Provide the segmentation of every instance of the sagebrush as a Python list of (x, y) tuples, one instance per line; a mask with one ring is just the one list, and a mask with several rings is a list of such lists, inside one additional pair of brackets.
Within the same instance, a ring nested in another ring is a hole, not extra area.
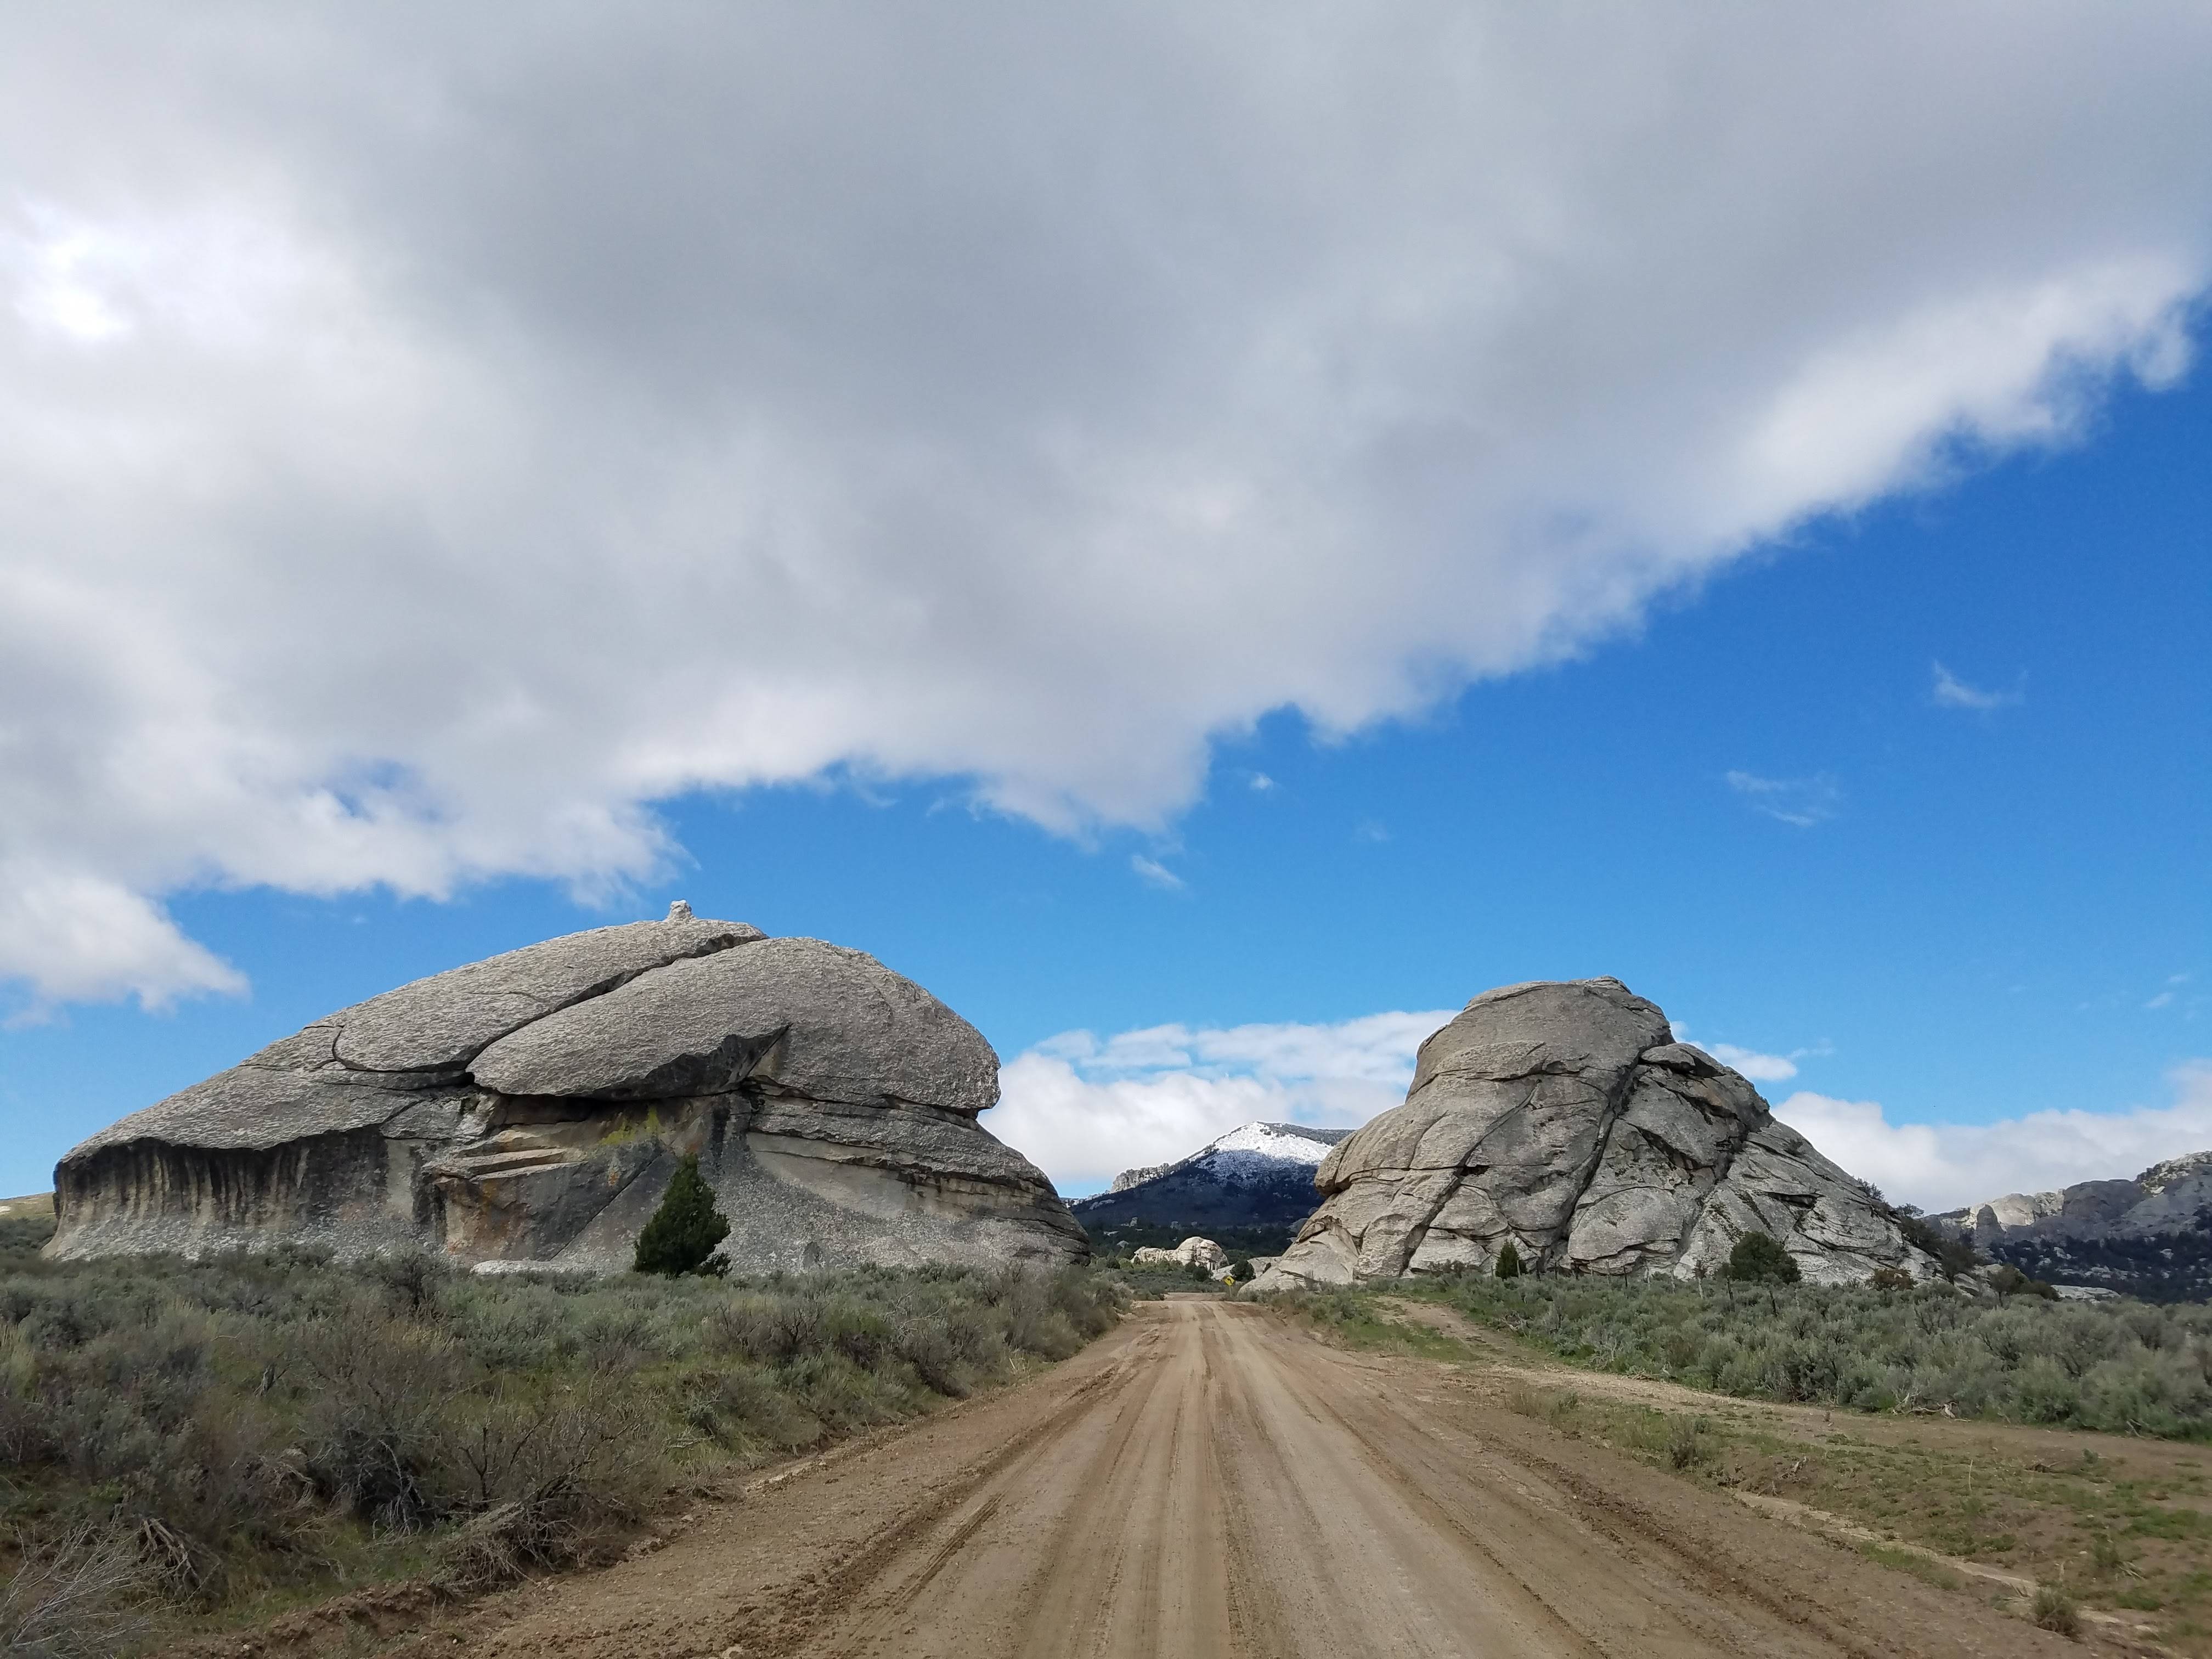
[[(2050, 1302), (2031, 1296), (1971, 1298), (1944, 1285), (1911, 1289), (1728, 1284), (1528, 1274), (1511, 1279), (1471, 1276), (1414, 1282), (1400, 1291), (1436, 1298), (1575, 1364), (1671, 1380), (1723, 1394), (1875, 1411), (1923, 1411), (2178, 1438), (2212, 1438), (2212, 1305)], [(1327, 1323), (1364, 1318), (1364, 1291), (1323, 1292), (1305, 1299), (1308, 1313)]]
[(67, 1265), (18, 1257), (0, 1267), (0, 1619), (40, 1629), (44, 1584), (65, 1586), (113, 1652), (124, 1631), (150, 1613), (166, 1629), (180, 1617), (323, 1593), (337, 1582), (427, 1570), (469, 1586), (589, 1557), (665, 1492), (681, 1465), (694, 1480), (925, 1411), (1034, 1362), (1066, 1358), (1116, 1320), (1125, 1293), (1085, 1271), (860, 1270), (755, 1279), (465, 1276), (421, 1257), (343, 1266), (311, 1253), (290, 1252), (189, 1262), (165, 1257)]

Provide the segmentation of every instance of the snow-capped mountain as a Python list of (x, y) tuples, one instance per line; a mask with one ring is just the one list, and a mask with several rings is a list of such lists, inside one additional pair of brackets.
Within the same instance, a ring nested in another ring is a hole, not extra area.
[(1194, 1231), (1229, 1228), (1294, 1229), (1319, 1202), (1312, 1181), (1316, 1167), (1351, 1129), (1320, 1129), (1291, 1123), (1256, 1121), (1240, 1126), (1174, 1164), (1132, 1169), (1118, 1176), (1108, 1193), (1075, 1201), (1070, 1207), (1093, 1234), (1136, 1223)]

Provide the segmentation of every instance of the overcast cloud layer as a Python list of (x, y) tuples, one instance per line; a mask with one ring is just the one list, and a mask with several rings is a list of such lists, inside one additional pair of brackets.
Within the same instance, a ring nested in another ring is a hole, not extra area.
[[(1100, 1039), (1086, 1030), (1065, 1033), (1017, 1057), (1002, 1069), (1003, 1103), (986, 1120), (993, 1133), (1037, 1162), (1065, 1192), (1101, 1188), (1122, 1169), (1176, 1161), (1242, 1122), (1285, 1120), (1321, 1127), (1358, 1126), (1400, 1103), (1412, 1080), (1419, 1045), (1456, 1012), (1386, 1012), (1332, 1024), (1277, 1024), (1212, 1030), (1170, 1025)], [(1714, 1042), (1701, 1045), (1780, 1100), (1774, 1111), (1848, 1170), (1875, 1183), (1892, 1200), (1936, 1212), (2016, 1192), (2048, 1191), (2085, 1180), (2132, 1177), (2156, 1162), (2212, 1144), (2212, 1061), (2188, 1061), (2171, 1073), (2172, 1102), (2109, 1111), (2044, 1111), (1979, 1125), (1892, 1123), (1879, 1103), (1848, 1101), (1801, 1089), (1783, 1098), (1774, 1085), (1798, 1076), (1797, 1060)]]
[(2212, 15), (2203, 8), (1981, 7), (848, 7), (809, 4), (495, 10), (387, 7), (12, 9), (0, 42), (0, 972), (44, 1000), (234, 989), (237, 974), (175, 929), (162, 896), (201, 883), (430, 894), (505, 872), (618, 886), (668, 856), (651, 804), (690, 789), (852, 772), (970, 779), (981, 799), (1058, 829), (1164, 823), (1201, 787), (1209, 738), (1288, 704), (1331, 729), (1383, 719), (1633, 623), (1640, 605), (1805, 517), (1926, 482), (1994, 448), (2064, 441), (2115, 375), (2163, 385), (2185, 368), (2187, 308), (2212, 274)]

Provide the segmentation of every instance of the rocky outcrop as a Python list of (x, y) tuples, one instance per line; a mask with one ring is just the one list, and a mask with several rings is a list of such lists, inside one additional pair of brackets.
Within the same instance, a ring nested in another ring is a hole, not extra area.
[(1492, 1268), (1506, 1242), (1535, 1271), (1689, 1277), (1719, 1268), (1742, 1235), (1761, 1231), (1782, 1242), (1812, 1283), (1855, 1282), (1887, 1266), (1923, 1279), (1937, 1276), (1934, 1261), (1908, 1242), (1887, 1206), (1772, 1115), (1748, 1080), (1697, 1048), (1675, 1042), (1662, 1011), (1613, 979), (1518, 985), (1484, 993), (1423, 1045), (1407, 1099), (1337, 1146), (1315, 1175), (1321, 1201), (1290, 1250), (1255, 1282), (1261, 1291), (1390, 1279), (1411, 1273)]
[(1930, 1218), (1969, 1233), (1978, 1246), (1987, 1247), (2027, 1237), (2078, 1239), (2146, 1238), (2212, 1225), (2212, 1151), (2168, 1159), (2145, 1170), (2133, 1180), (2095, 1180), (2042, 1193), (2007, 1194)]
[(1141, 1185), (1165, 1173), (1174, 1166), (1170, 1164), (1148, 1166), (1140, 1166), (1121, 1171), (1112, 1180), (1108, 1189), (1109, 1194), (1117, 1194)]
[(1201, 1237), (1185, 1237), (1176, 1248), (1143, 1247), (1134, 1252), (1132, 1260), (1136, 1267), (1200, 1267), (1211, 1275), (1230, 1267), (1228, 1253), (1215, 1241)]
[(1273, 1228), (1286, 1240), (1320, 1201), (1313, 1183), (1314, 1170), (1352, 1130), (1318, 1129), (1291, 1123), (1255, 1121), (1240, 1126), (1175, 1163), (1124, 1171), (1107, 1193), (1075, 1200), (1070, 1208), (1092, 1234), (1138, 1222), (1188, 1229)]
[(2094, 1288), (2162, 1300), (2195, 1300), (2212, 1297), (2212, 1151), (2162, 1161), (2131, 1180), (2094, 1180), (2041, 1193), (2006, 1194), (1929, 1218), (1959, 1231), (1990, 1257), (2067, 1290)]
[(979, 1033), (925, 991), (858, 951), (695, 917), (680, 903), (665, 919), (572, 934), (427, 978), (337, 1013), (89, 1139), (57, 1168), (58, 1231), (48, 1251), (64, 1257), (308, 1243), (351, 1255), (424, 1246), (470, 1263), (622, 1268), (683, 1155), (696, 1152), (732, 1227), (726, 1249), (741, 1271), (857, 1263), (1067, 1261), (1088, 1254), (1085, 1238), (1042, 1173), (975, 1122), (998, 1098), (998, 1058)]

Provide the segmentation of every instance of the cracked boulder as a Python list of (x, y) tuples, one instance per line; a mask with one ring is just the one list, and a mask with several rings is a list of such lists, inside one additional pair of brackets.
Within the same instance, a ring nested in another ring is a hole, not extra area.
[(542, 1266), (620, 1270), (684, 1155), (696, 1153), (732, 1227), (725, 1248), (739, 1272), (869, 1263), (1060, 1264), (1087, 1254), (1086, 1240), (1043, 1174), (976, 1122), (998, 1099), (998, 1059), (981, 1034), (923, 989), (857, 951), (695, 917), (679, 902), (666, 919), (574, 933), (416, 981), (332, 1015), (89, 1139), (64, 1158), (56, 1172), (58, 1228), (48, 1253), (65, 1258), (309, 1244), (349, 1255), (423, 1248), (486, 1269)]
[(1614, 979), (1504, 987), (1480, 995), (1423, 1045), (1407, 1100), (1339, 1144), (1316, 1171), (1321, 1202), (1286, 1253), (1255, 1284), (1261, 1290), (1350, 1284), (1438, 1271), (1491, 1271), (1506, 1243), (1535, 1271), (1690, 1278), (1718, 1271), (1744, 1234), (1761, 1231), (1783, 1243), (1810, 1283), (1853, 1283), (1887, 1266), (1924, 1279), (1937, 1274), (1934, 1261), (1909, 1243), (1886, 1204), (1773, 1116), (1749, 1081), (1698, 1049), (1675, 1042), (1664, 1014)]

